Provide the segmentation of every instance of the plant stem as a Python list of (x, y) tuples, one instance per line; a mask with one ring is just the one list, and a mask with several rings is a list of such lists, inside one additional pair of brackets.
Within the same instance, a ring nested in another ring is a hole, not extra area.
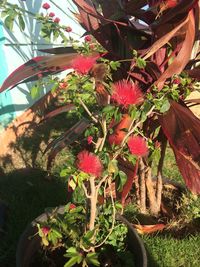
[(90, 197), (90, 215), (89, 230), (93, 230), (94, 228), (96, 215), (97, 203), (97, 199), (96, 195), (99, 195), (95, 193), (97, 192), (96, 191), (95, 182), (95, 177), (93, 176), (91, 176), (89, 182), (90, 180), (90, 188), (91, 192)]
[(152, 179), (152, 173), (150, 165), (147, 169), (146, 174), (145, 172), (146, 180), (145, 178), (146, 182), (147, 194), (148, 194), (149, 204), (150, 211), (153, 215), (157, 215), (159, 211), (159, 207), (157, 205), (156, 197), (156, 193), (154, 187), (154, 185)]
[(99, 151), (102, 151), (106, 138), (107, 134), (106, 120), (104, 118), (101, 124), (103, 133), (103, 136), (100, 147), (99, 146)]
[(95, 246), (95, 248), (100, 247), (104, 244), (111, 234), (114, 228), (116, 219), (116, 212), (115, 205), (113, 197), (112, 189), (111, 184), (111, 178), (109, 178), (108, 181), (109, 188), (110, 192), (110, 194), (112, 205), (113, 212), (112, 219), (112, 225), (107, 236), (105, 238), (101, 243)]
[(98, 121), (92, 114), (84, 103), (80, 97), (78, 98), (80, 102), (80, 103), (87, 113), (95, 123), (98, 123)]
[(142, 157), (139, 161), (139, 176), (140, 182), (139, 180), (140, 184), (140, 207), (141, 213), (146, 213), (146, 193), (145, 176), (145, 167)]

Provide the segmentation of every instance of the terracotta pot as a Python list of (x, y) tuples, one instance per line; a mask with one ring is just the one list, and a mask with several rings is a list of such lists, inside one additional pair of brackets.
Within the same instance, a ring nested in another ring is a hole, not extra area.
[[(36, 225), (38, 222), (42, 222), (46, 221), (50, 213), (43, 213), (38, 217), (30, 224), (27, 227), (21, 236), (17, 247), (16, 256), (16, 267), (29, 267), (30, 265), (31, 260), (39, 249), (40, 248), (41, 238), (37, 235), (35, 235), (37, 231), (37, 229)], [(143, 242), (140, 238), (136, 231), (133, 227), (123, 216), (119, 215), (118, 214), (117, 219), (121, 221), (128, 226), (128, 243), (130, 251), (134, 252), (135, 262), (135, 266), (138, 267), (147, 267), (147, 257), (145, 248)], [(62, 214), (64, 211), (64, 207), (62, 206), (63, 207), (58, 207), (57, 212)]]

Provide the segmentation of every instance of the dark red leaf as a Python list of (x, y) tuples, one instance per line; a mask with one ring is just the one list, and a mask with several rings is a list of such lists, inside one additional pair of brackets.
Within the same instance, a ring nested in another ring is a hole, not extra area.
[(163, 131), (167, 138), (174, 152), (176, 158), (177, 164), (182, 175), (188, 188), (194, 193), (200, 194), (200, 121), (184, 104), (180, 104), (174, 101), (171, 101), (171, 106), (169, 110), (166, 114), (159, 118)]
[(127, 176), (127, 180), (123, 188), (121, 195), (121, 202), (123, 206), (125, 203), (125, 201), (132, 187), (137, 174), (138, 168), (138, 159), (136, 162), (135, 166), (129, 163), (122, 160), (119, 161), (119, 166), (120, 170), (124, 171), (125, 172)]
[(52, 111), (45, 115), (41, 122), (42, 122), (48, 119), (56, 116), (62, 113), (75, 109), (75, 105), (71, 104), (67, 104), (67, 105), (62, 106), (58, 108), (57, 109)]
[(189, 12), (196, 4), (199, 1), (197, 0), (183, 0), (179, 2), (174, 8), (170, 9), (167, 11), (158, 19), (151, 25), (153, 27), (151, 28), (159, 27), (162, 25), (160, 24), (165, 24), (169, 22), (169, 24), (173, 22), (172, 21), (174, 18), (177, 22), (177, 19), (182, 20), (184, 15), (185, 17)]
[(64, 54), (58, 55), (44, 56), (36, 57), (30, 60), (21, 66), (11, 73), (5, 81), (0, 89), (0, 92), (2, 92), (8, 88), (13, 87), (17, 84), (29, 78), (34, 76), (39, 78), (40, 77), (41, 77), (47, 73), (57, 73), (67, 69), (70, 68), (71, 61), (72, 61), (77, 54), (73, 53), (74, 54)]
[(99, 22), (97, 18), (97, 13), (92, 2), (93, 1), (87, 0), (88, 1), (82, 0), (73, 0), (73, 1), (78, 8), (79, 9), (79, 13), (77, 17), (82, 26), (88, 31), (90, 31), (98, 29), (99, 25)]
[(48, 170), (51, 168), (53, 160), (54, 160), (56, 156), (61, 150), (69, 145), (78, 139), (78, 138), (84, 131), (88, 126), (90, 123), (87, 119), (83, 118), (82, 119), (58, 138), (57, 138), (50, 143), (47, 147), (44, 152), (45, 153), (49, 150), (51, 150), (49, 156), (48, 155), (47, 170)]
[(184, 26), (186, 27), (185, 32), (186, 30), (185, 40), (184, 40), (181, 48), (174, 60), (155, 83), (155, 84), (159, 89), (163, 89), (162, 88), (166, 79), (172, 77), (172, 75), (176, 74), (180, 74), (184, 69), (188, 62), (191, 56), (192, 51), (195, 38), (195, 25), (193, 11), (190, 11), (188, 15), (188, 21), (186, 25)]
[(76, 53), (76, 50), (72, 47), (57, 47), (57, 48), (41, 49), (39, 51), (51, 54), (63, 54)]
[(200, 67), (195, 67), (197, 68), (194, 68), (190, 70), (185, 70), (185, 71), (190, 77), (195, 79), (199, 81), (200, 79)]

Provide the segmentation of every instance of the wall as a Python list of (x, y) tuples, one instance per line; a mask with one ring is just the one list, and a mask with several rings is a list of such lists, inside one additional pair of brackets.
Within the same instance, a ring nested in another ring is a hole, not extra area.
[[(0, 84), (2, 84), (3, 80), (14, 70), (22, 64), (34, 56), (40, 55), (43, 53), (38, 52), (38, 49), (61, 45), (60, 40), (53, 44), (48, 44), (43, 40), (39, 34), (40, 30), (40, 25), (30, 17), (26, 17), (26, 28), (24, 32), (21, 32), (16, 22), (12, 32), (5, 28), (1, 22), (0, 27)], [(46, 88), (37, 99), (31, 99), (30, 90), (33, 84), (29, 83), (28, 85), (22, 84), (9, 91), (9, 90), (2, 94), (0, 94), (0, 132), (8, 126), (15, 118), (20, 116), (40, 98), (47, 92)], [(69, 17), (72, 16), (69, 10), (75, 10), (70, 1), (59, 1), (60, 10), (56, 4), (58, 1), (45, 0), (47, 1), (37, 0), (25, 1), (17, 0), (13, 0), (9, 2), (18, 5), (32, 12), (36, 13), (41, 12), (45, 13), (45, 10), (41, 7), (44, 2), (48, 2), (51, 6), (49, 12), (54, 12), (61, 20), (61, 24), (72, 27), (74, 32), (76, 33), (73, 37), (79, 38), (83, 33), (83, 29)], [(64, 13), (70, 14), (68, 16)]]

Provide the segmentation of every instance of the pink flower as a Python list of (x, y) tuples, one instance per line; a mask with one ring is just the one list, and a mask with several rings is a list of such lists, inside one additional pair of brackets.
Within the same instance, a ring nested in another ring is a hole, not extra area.
[(92, 50), (97, 46), (93, 43), (91, 43), (90, 45), (89, 43), (89, 48)]
[(90, 70), (94, 65), (96, 61), (97, 57), (91, 56), (86, 56), (80, 55), (78, 56), (74, 59), (72, 63), (72, 67), (77, 73), (85, 75), (86, 73), (87, 75)]
[(60, 18), (56, 17), (54, 20), (55, 23), (59, 23), (60, 22)]
[(66, 27), (65, 31), (67, 32), (71, 32), (72, 30), (73, 29), (69, 26), (67, 27)]
[(69, 210), (72, 210), (76, 208), (76, 205), (72, 203), (71, 203), (69, 207)]
[(60, 18), (56, 17), (54, 20), (55, 23), (59, 23), (60, 22)]
[(141, 103), (143, 96), (141, 91), (139, 87), (135, 84), (129, 81), (123, 80), (120, 81), (113, 84), (113, 93), (111, 97), (111, 98), (119, 104), (126, 108), (130, 105), (137, 104)]
[(66, 89), (68, 85), (68, 83), (66, 82), (60, 82), (59, 85), (59, 89)]
[(92, 136), (88, 136), (87, 139), (88, 144), (90, 145), (93, 141), (93, 137)]
[(45, 236), (48, 234), (51, 229), (50, 227), (46, 226), (45, 226), (41, 228), (42, 231)]
[(93, 39), (92, 38), (90, 35), (86, 35), (84, 39), (86, 43), (87, 42), (89, 42)]
[(85, 150), (81, 152), (80, 152), (77, 157), (78, 159), (77, 165), (80, 170), (84, 172), (95, 176), (96, 177), (100, 177), (102, 173), (103, 169), (102, 163), (101, 162), (98, 156)]
[(45, 3), (41, 6), (45, 9), (48, 10), (50, 7), (51, 6), (47, 3)]
[(138, 156), (144, 156), (148, 154), (148, 149), (147, 144), (144, 138), (143, 138), (139, 136), (133, 136), (129, 138), (128, 142), (128, 146), (131, 153), (132, 154)]
[(51, 12), (49, 13), (49, 17), (53, 18), (55, 15), (55, 13)]
[(181, 79), (179, 78), (175, 78), (173, 81), (173, 83), (179, 85), (181, 83)]

